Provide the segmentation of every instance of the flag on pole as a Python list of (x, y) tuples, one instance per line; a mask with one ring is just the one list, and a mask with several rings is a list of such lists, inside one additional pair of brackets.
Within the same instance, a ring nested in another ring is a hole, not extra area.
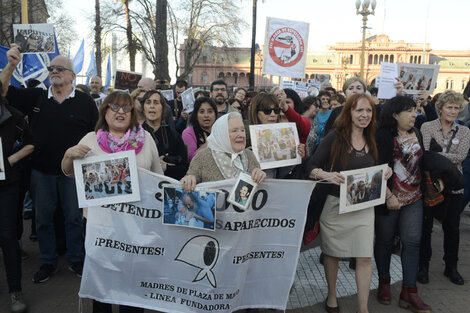
[(84, 62), (84, 40), (82, 40), (82, 42), (73, 60), (74, 67), (74, 71), (77, 75), (82, 70)]
[(87, 78), (86, 83), (87, 86), (89, 86), (89, 82), (92, 77), (97, 75), (97, 68), (95, 58), (95, 54), (94, 49), (91, 56), (91, 58), (90, 63), (86, 73)]
[(111, 80), (111, 70), (110, 55), (108, 55), (107, 69), (106, 72), (106, 81), (105, 85), (104, 90), (108, 90), (110, 86)]

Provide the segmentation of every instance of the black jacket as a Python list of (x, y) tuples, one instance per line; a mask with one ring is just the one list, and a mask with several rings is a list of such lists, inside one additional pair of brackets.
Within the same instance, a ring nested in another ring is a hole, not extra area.
[(6, 179), (0, 181), (0, 187), (12, 183), (19, 181), (20, 175), (16, 169), (11, 167), (8, 161), (8, 157), (13, 154), (15, 147), (19, 141), (25, 145), (33, 144), (33, 139), (28, 125), (24, 118), (23, 114), (18, 110), (11, 106), (6, 104), (0, 104), (2, 113), (0, 115), (0, 135), (3, 151), (3, 160), (5, 175)]

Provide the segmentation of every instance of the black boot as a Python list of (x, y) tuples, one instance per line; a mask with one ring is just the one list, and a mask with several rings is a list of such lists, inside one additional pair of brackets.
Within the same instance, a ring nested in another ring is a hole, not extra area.
[(428, 276), (429, 268), (429, 264), (419, 265), (419, 271), (417, 277), (417, 281), (422, 284), (428, 284), (429, 282), (429, 274)]
[(464, 280), (457, 270), (456, 267), (446, 267), (445, 270), (444, 275), (449, 278), (451, 282), (457, 285), (464, 285)]

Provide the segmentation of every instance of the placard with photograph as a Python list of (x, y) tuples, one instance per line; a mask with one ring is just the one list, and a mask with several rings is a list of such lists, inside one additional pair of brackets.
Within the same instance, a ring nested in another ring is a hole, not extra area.
[(213, 190), (209, 190), (196, 187), (195, 190), (189, 193), (180, 187), (171, 186), (164, 187), (163, 209), (164, 215), (163, 220), (163, 224), (168, 225), (173, 225), (192, 228), (196, 228), (208, 230), (215, 230), (217, 192)]
[(295, 85), (295, 81), (289, 80), (282, 80), (280, 88), (284, 89), (288, 88), (290, 89), (294, 89)]
[(131, 202), (136, 201), (140, 201), (140, 195), (135, 152), (133, 150), (109, 154), (91, 156), (81, 159), (74, 160), (74, 170), (79, 206), (80, 207), (98, 206), (108, 204)]
[(438, 75), (440, 66), (438, 65), (410, 64), (412, 63), (397, 63), (399, 77), (403, 84), (403, 92), (409, 94), (418, 94), (420, 90), (426, 90), (429, 94), (433, 93), (436, 86), (437, 80)]
[(274, 168), (300, 164), (301, 162), (301, 158), (297, 151), (297, 147), (300, 143), (297, 130), (295, 123), (278, 123), (274, 124), (250, 125), (250, 135), (253, 151), (262, 169)]
[(340, 185), (340, 201), (339, 214), (347, 213), (379, 205), (385, 203), (386, 188), (385, 173), (387, 169), (387, 164), (376, 166), (354, 170), (346, 171), (342, 171), (341, 173), (345, 178), (345, 183)]
[(3, 154), (2, 141), (0, 136), (0, 180), (4, 180), (6, 179), (4, 163), (3, 158)]
[(250, 175), (246, 173), (241, 172), (238, 177), (236, 182), (233, 188), (230, 193), (229, 197), (227, 201), (240, 208), (243, 210), (247, 210), (251, 203), (254, 194), (255, 194), (258, 184), (252, 180)]
[(14, 43), (19, 47), (21, 53), (28, 54), (43, 52), (46, 53), (55, 53), (56, 49), (55, 45), (55, 41), (54, 28), (52, 24), (47, 24), (13, 24)]
[(162, 90), (160, 91), (163, 96), (168, 101), (166, 102), (173, 100), (174, 100), (174, 95), (173, 90)]
[(182, 104), (183, 104), (183, 108), (188, 114), (192, 112), (194, 107), (195, 98), (194, 97), (194, 92), (192, 88), (193, 87), (190, 87), (181, 94)]

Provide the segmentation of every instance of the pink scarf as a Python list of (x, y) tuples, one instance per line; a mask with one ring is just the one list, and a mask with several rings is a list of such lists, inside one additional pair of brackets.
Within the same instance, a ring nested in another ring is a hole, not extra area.
[(112, 153), (131, 150), (135, 150), (136, 155), (141, 151), (145, 140), (145, 132), (141, 125), (137, 126), (139, 127), (135, 127), (131, 130), (130, 128), (123, 137), (115, 137), (108, 131), (101, 129), (97, 131), (97, 141), (99, 145), (102, 150), (108, 153)]

